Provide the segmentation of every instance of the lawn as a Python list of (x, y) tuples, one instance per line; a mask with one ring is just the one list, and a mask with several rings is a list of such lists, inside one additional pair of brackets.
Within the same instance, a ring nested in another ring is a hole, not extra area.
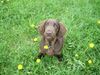
[[(100, 75), (100, 0), (0, 0), (0, 75)], [(68, 31), (65, 36), (65, 38), (63, 50), (64, 59), (60, 64), (57, 59), (58, 58), (52, 57), (52, 58), (48, 56), (45, 57), (39, 62), (34, 61), (34, 58), (38, 55), (39, 51), (40, 36), (38, 32), (37, 27), (40, 22), (45, 19), (49, 19), (50, 18), (54, 18), (59, 20), (59, 21), (64, 23), (66, 28), (68, 29)], [(19, 68), (17, 66), (21, 65)]]

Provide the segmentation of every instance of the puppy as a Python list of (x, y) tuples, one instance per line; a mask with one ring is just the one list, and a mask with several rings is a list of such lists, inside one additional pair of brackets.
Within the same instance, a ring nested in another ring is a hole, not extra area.
[[(62, 50), (63, 44), (64, 36), (66, 32), (66, 29), (63, 24), (54, 19), (47, 19), (49, 20), (45, 20), (41, 22), (38, 29), (39, 29), (39, 32), (41, 35), (42, 36), (40, 46), (40, 52), (38, 56), (38, 58), (44, 57), (45, 53), (46, 54), (50, 56), (56, 56), (57, 57), (59, 61), (61, 61), (63, 57), (62, 54)], [(45, 45), (48, 46), (48, 49), (45, 49), (44, 47)]]

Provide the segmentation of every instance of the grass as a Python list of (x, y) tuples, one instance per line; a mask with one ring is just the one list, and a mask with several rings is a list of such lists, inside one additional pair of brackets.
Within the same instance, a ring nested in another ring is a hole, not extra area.
[[(96, 21), (100, 21), (100, 0), (18, 0), (0, 0), (0, 75), (100, 75), (100, 24)], [(68, 28), (68, 32), (65, 36), (64, 46), (63, 49), (64, 61), (60, 63), (59, 63), (55, 57), (51, 58), (47, 56), (40, 61), (42, 62), (38, 63), (34, 62), (33, 58), (38, 55), (39, 49), (40, 36), (38, 33), (37, 29), (29, 26), (33, 24), (36, 26), (40, 23), (39, 22), (43, 20), (49, 18), (54, 18), (59, 20), (65, 24), (66, 28)], [(20, 64), (24, 65), (23, 66), (23, 70), (18, 70), (17, 66)], [(38, 38), (38, 42), (33, 42), (32, 39), (34, 38)], [(90, 48), (89, 45), (91, 43), (95, 44), (93, 48)]]

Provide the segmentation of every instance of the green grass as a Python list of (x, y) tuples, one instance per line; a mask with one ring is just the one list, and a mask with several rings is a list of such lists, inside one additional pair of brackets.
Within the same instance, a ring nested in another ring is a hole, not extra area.
[[(100, 75), (100, 24), (96, 22), (100, 19), (100, 0), (8, 0), (10, 1), (4, 0), (0, 0), (0, 75)], [(60, 64), (58, 61), (55, 57), (51, 58), (47, 56), (40, 61), (42, 62), (38, 63), (34, 62), (33, 58), (38, 55), (39, 49), (40, 36), (38, 33), (37, 29), (29, 27), (33, 24), (38, 26), (39, 22), (45, 19), (49, 19), (50, 18), (54, 18), (59, 20), (64, 23), (68, 30), (67, 34), (65, 36), (64, 46), (63, 49), (64, 60)], [(23, 65), (23, 70), (19, 71), (17, 67), (19, 63)], [(31, 39), (35, 37), (38, 37), (38, 42), (33, 42)], [(89, 45), (91, 42), (95, 44), (94, 48), (89, 48)], [(88, 60), (92, 60), (92, 64), (88, 64)], [(78, 54), (76, 58), (75, 55)]]

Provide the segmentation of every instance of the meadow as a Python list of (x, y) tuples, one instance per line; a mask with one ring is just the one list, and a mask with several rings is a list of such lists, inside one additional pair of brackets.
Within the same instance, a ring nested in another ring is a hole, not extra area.
[[(100, 75), (100, 0), (0, 0), (0, 75)], [(46, 56), (38, 62), (34, 61), (34, 58), (38, 55), (39, 51), (40, 35), (37, 28), (38, 28), (39, 23), (44, 20), (49, 18), (53, 18), (58, 20), (63, 23), (68, 30), (68, 31), (65, 36), (63, 51), (64, 59), (63, 61), (59, 63), (57, 59), (58, 58)]]

